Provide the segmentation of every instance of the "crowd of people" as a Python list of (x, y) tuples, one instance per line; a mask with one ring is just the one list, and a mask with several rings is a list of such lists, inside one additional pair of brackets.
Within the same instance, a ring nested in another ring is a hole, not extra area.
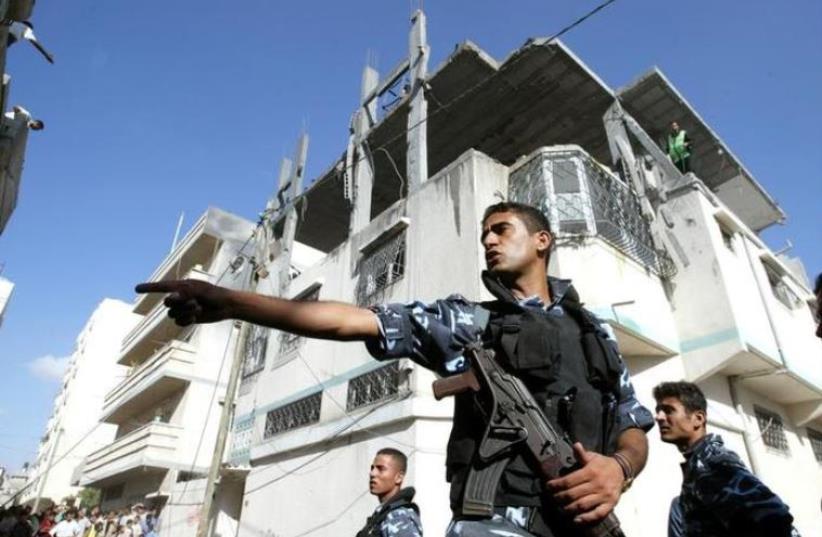
[(159, 537), (156, 531), (157, 515), (153, 509), (146, 509), (143, 504), (137, 503), (129, 509), (111, 510), (105, 513), (98, 507), (87, 509), (65, 504), (50, 507), (38, 513), (33, 512), (30, 506), (13, 506), (7, 509), (0, 509), (0, 537)]

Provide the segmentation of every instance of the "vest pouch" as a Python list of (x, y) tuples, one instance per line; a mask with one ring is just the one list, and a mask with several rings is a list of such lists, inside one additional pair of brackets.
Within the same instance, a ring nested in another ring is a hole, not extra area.
[(596, 332), (584, 332), (581, 337), (581, 342), (586, 359), (589, 380), (592, 386), (601, 390), (606, 393), (618, 393), (619, 387), (621, 370), (620, 365), (620, 359), (618, 355), (603, 338), (598, 336)]
[[(556, 328), (532, 318), (528, 315), (523, 315), (518, 334), (515, 353), (511, 357), (512, 365), (518, 370), (522, 371), (526, 376), (547, 381), (556, 378), (558, 369), (560, 365), (560, 351), (559, 338)], [(503, 338), (503, 345), (505, 348), (505, 342)]]
[(573, 398), (566, 398), (563, 411), (567, 414), (567, 430), (573, 442), (580, 442), (586, 450), (590, 450), (600, 453), (605, 453), (602, 435), (604, 430), (603, 423), (603, 396), (599, 391), (585, 390), (578, 390)]

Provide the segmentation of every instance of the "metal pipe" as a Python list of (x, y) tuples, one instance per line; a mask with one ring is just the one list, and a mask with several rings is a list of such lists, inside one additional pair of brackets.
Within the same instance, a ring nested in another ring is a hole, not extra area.
[(728, 376), (729, 390), (732, 404), (738, 415), (742, 423), (742, 433), (744, 446), (750, 462), (752, 471), (755, 475), (759, 475), (760, 465), (753, 444), (753, 439), (748, 424), (748, 420), (738, 396), (737, 384), (741, 379), (739, 375)]

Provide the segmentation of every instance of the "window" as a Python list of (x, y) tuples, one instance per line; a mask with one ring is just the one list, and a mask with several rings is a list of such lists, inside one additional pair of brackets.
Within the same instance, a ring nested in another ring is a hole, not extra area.
[(406, 237), (404, 232), (399, 232), (366, 254), (361, 261), (359, 269), (359, 279), (357, 284), (356, 293), (357, 304), (361, 306), (369, 305), (386, 289), (403, 278), (405, 270)]
[(761, 435), (762, 440), (765, 445), (788, 453), (788, 445), (781, 417), (777, 414), (759, 407), (754, 406), (754, 409)]
[(798, 307), (801, 302), (799, 298), (787, 285), (779, 273), (767, 263), (763, 263), (769, 282), (773, 294), (777, 300), (790, 309), (794, 309)]
[[(303, 340), (301, 336), (287, 332), (281, 332), (279, 339), (279, 353), (278, 358), (283, 357), (293, 352), (299, 348)], [(300, 301), (317, 301), (319, 296), (321, 285), (315, 284), (300, 294), (294, 299)]]
[(316, 392), (316, 393), (277, 408), (268, 412), (266, 418), (264, 438), (268, 439), (279, 433), (290, 430), (319, 421), (320, 415), (322, 392)]
[(392, 399), (398, 396), (400, 392), (400, 375), (399, 362), (395, 361), (385, 366), (351, 379), (348, 384), (346, 410), (351, 411), (367, 405)]
[(242, 373), (243, 378), (250, 376), (260, 371), (264, 368), (268, 339), (269, 329), (256, 325), (250, 325), (246, 337), (244, 344), (244, 357)]
[(809, 428), (807, 432), (808, 432), (808, 437), (815, 457), (818, 462), (822, 462), (822, 432), (817, 431)]

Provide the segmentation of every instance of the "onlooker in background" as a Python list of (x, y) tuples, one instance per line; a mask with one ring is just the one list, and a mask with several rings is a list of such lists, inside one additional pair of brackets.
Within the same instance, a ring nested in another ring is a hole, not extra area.
[(652, 390), (657, 403), (655, 416), (663, 442), (675, 444), (686, 459), (682, 465), (683, 481), (678, 506), (673, 503), (669, 521), (669, 535), (677, 537), (717, 537), (734, 536), (757, 537), (788, 537), (797, 535), (792, 527), (793, 518), (786, 504), (747, 469), (737, 454), (725, 447), (720, 436), (706, 432), (707, 404), (704, 395), (696, 384), (683, 382), (663, 382)]
[(77, 519), (77, 524), (79, 528), (79, 535), (84, 536), (90, 527), (91, 527), (92, 523), (88, 516), (85, 508), (80, 508), (78, 512)]
[(4, 537), (9, 535), (12, 529), (16, 523), (16, 515), (15, 511), (16, 507), (12, 506), (11, 508), (1, 513), (0, 514), (0, 537)]
[(82, 532), (81, 531), (80, 526), (76, 520), (76, 511), (72, 510), (68, 510), (63, 513), (63, 519), (48, 532), (51, 537), (80, 537)]
[(36, 533), (36, 537), (48, 537), (52, 528), (54, 527), (55, 523), (54, 518), (55, 514), (53, 509), (47, 509), (40, 518), (40, 522)]
[(690, 166), (690, 152), (691, 142), (685, 130), (680, 128), (677, 122), (673, 121), (671, 124), (671, 129), (668, 135), (667, 142), (667, 151), (668, 155), (676, 167), (683, 173), (687, 173), (691, 171)]
[(17, 517), (16, 522), (10, 533), (10, 537), (32, 537), (32, 530), (28, 520), (28, 508), (18, 507), (17, 510)]

